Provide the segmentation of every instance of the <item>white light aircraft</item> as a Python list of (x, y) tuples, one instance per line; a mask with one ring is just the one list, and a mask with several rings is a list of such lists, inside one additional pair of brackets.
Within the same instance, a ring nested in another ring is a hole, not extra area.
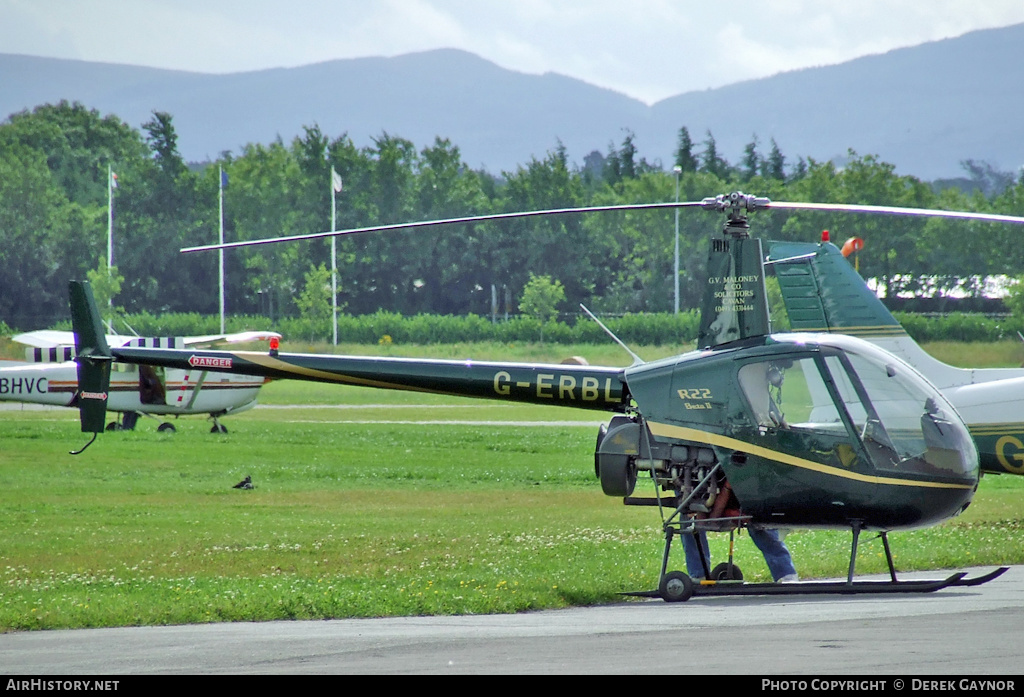
[[(213, 420), (212, 433), (227, 433), (226, 428), (219, 422), (219, 417), (244, 411), (255, 406), (260, 387), (266, 382), (265, 378), (210, 371), (208, 366), (198, 365), (183, 369), (117, 364), (112, 372), (109, 390), (109, 409), (121, 414), (120, 421), (108, 423), (107, 430), (133, 430), (140, 415), (154, 417), (206, 414)], [(76, 407), (75, 400), (78, 385), (73, 332), (42, 330), (16, 335), (12, 339), (27, 346), (25, 361), (0, 361), (0, 400), (65, 407)], [(150, 338), (119, 336), (106, 336), (109, 345), (122, 347), (203, 348), (222, 343), (265, 341), (281, 337), (276, 332), (254, 332), (190, 337), (168, 337)], [(157, 430), (173, 432), (175, 428), (171, 421), (162, 421)]]

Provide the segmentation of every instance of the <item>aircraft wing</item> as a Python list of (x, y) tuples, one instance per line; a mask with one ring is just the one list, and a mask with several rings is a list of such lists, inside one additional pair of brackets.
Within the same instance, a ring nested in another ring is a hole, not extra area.
[(44, 330), (40, 330), (19, 334), (12, 337), (12, 340), (35, 348), (42, 348), (46, 349), (74, 345), (74, 334), (70, 331)]
[(239, 343), (259, 341), (268, 341), (272, 338), (281, 339), (282, 335), (276, 332), (264, 331), (247, 331), (243, 332), (189, 337), (185, 337), (183, 342), (185, 346), (200, 348), (222, 343)]
[[(13, 336), (12, 340), (31, 347), (44, 349), (70, 347), (76, 345), (73, 331), (51, 330), (38, 330)], [(120, 335), (106, 335), (106, 340), (109, 346), (118, 347), (127, 345), (135, 337)]]
[[(34, 348), (46, 349), (67, 347), (76, 345), (73, 331), (49, 330), (38, 330), (13, 336), (12, 340)], [(185, 346), (196, 347), (210, 346), (221, 343), (237, 343), (257, 341), (268, 341), (271, 337), (281, 338), (281, 334), (275, 332), (261, 331), (248, 331), (238, 333), (185, 337), (182, 342)], [(136, 337), (120, 335), (106, 335), (106, 340), (108, 345), (112, 347), (120, 347), (127, 346)]]

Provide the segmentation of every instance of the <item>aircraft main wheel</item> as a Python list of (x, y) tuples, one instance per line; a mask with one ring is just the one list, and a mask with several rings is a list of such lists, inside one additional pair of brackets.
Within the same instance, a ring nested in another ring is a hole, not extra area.
[(107, 424), (105, 429), (107, 432), (111, 432), (119, 430), (120, 428), (119, 424), (115, 422), (111, 422)]
[(136, 412), (129, 411), (124, 413), (121, 424), (121, 430), (134, 430), (140, 415)]
[(694, 587), (693, 581), (686, 573), (679, 571), (667, 572), (659, 585), (659, 594), (662, 599), (667, 602), (683, 602), (689, 599), (693, 595)]
[(174, 425), (168, 422), (162, 422), (158, 427), (158, 432), (169, 432), (173, 433), (176, 432)]
[(711, 571), (710, 576), (711, 580), (717, 581), (736, 580), (743, 580), (743, 574), (739, 567), (734, 564), (724, 562), (715, 566)]
[(211, 429), (210, 433), (217, 433), (226, 434), (227, 432), (226, 427), (220, 424), (214, 424)]

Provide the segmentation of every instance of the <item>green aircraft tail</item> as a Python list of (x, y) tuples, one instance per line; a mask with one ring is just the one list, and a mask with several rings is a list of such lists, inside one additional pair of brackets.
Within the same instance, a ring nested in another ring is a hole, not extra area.
[(778, 242), (769, 241), (769, 262), (773, 265), (793, 331), (845, 333), (867, 339), (906, 337), (906, 333), (836, 246), (829, 243)]
[[(105, 334), (90, 286), (87, 282), (70, 281), (69, 288), (73, 327), (75, 333), (78, 386), (73, 402), (80, 410), (81, 432), (92, 432), (94, 441), (97, 434), (104, 430), (112, 360), (112, 355), (105, 338)], [(88, 444), (80, 450), (71, 454), (77, 454), (85, 450)]]

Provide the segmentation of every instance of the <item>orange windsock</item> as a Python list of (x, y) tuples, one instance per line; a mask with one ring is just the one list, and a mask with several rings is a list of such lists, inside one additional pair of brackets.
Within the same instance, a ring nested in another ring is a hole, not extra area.
[(849, 257), (852, 253), (861, 251), (864, 246), (864, 239), (857, 237), (850, 237), (844, 244), (840, 250), (844, 257)]

